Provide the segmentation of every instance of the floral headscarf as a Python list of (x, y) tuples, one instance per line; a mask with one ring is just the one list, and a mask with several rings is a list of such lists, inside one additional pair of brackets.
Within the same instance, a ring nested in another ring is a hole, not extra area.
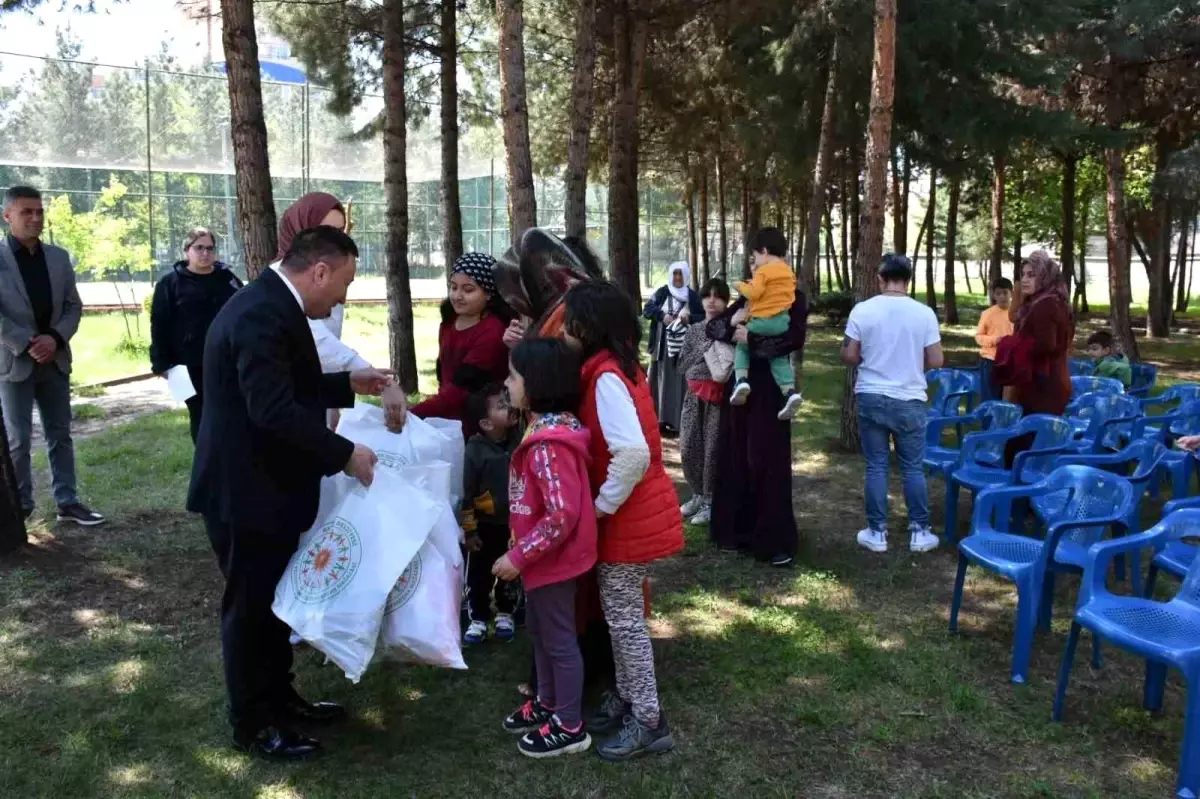
[(1030, 266), (1034, 274), (1035, 288), (1032, 295), (1022, 297), (1016, 312), (1014, 321), (1017, 328), (1021, 327), (1035, 304), (1047, 299), (1057, 298), (1069, 307), (1069, 293), (1059, 265), (1045, 250), (1037, 250), (1024, 260), (1022, 268), (1026, 265)]

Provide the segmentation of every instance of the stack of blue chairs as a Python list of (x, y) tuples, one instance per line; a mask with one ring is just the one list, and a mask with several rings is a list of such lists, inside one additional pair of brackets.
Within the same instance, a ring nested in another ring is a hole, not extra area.
[(970, 410), (979, 391), (979, 373), (974, 370), (951, 368), (940, 368), (926, 372), (926, 378), (931, 388), (928, 412), (930, 417), (960, 416), (963, 408)]
[(1121, 448), (1123, 431), (1126, 436), (1131, 436), (1132, 425), (1141, 415), (1141, 409), (1137, 399), (1127, 395), (1097, 392), (1084, 394), (1071, 402), (1063, 416), (1072, 425), (1076, 436), (1070, 447), (1079, 451), (1099, 452)]

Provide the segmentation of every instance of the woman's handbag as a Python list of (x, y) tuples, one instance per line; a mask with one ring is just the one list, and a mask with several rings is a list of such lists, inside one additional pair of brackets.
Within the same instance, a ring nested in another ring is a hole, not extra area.
[(718, 341), (712, 341), (709, 347), (705, 350), (704, 357), (705, 363), (709, 370), (712, 380), (718, 383), (726, 383), (732, 374), (734, 359), (734, 347), (724, 342)]

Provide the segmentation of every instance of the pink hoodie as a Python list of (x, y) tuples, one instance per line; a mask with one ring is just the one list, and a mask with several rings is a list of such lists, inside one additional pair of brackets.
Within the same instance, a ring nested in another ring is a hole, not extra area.
[(514, 566), (520, 571), (525, 588), (531, 589), (572, 579), (591, 570), (597, 559), (597, 525), (588, 474), (588, 452), (589, 432), (572, 414), (544, 415), (535, 422), (512, 455), (510, 466), (509, 491), (510, 524), (515, 542), (507, 554)]

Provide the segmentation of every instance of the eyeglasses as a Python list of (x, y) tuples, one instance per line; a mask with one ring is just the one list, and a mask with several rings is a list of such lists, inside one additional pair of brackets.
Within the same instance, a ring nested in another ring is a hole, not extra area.
[(198, 252), (205, 253), (215, 253), (217, 248), (215, 246), (194, 244), (192, 247), (192, 249)]

